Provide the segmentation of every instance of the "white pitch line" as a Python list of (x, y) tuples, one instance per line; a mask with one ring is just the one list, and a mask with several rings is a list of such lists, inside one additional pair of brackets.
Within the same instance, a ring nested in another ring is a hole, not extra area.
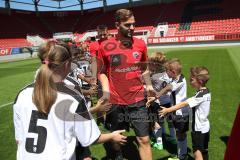
[(11, 104), (13, 104), (13, 102), (9, 102), (9, 103), (4, 104), (0, 106), (0, 109), (7, 106)]

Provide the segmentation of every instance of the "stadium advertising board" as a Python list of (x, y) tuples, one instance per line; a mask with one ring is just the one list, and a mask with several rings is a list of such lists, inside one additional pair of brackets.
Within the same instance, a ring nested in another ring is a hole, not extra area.
[(20, 50), (21, 52), (20, 48), (12, 48), (12, 50), (11, 54), (20, 54), (21, 53)]
[(23, 48), (0, 48), (0, 56), (11, 55), (26, 53), (30, 53), (31, 54), (35, 51), (36, 51), (37, 48), (25, 47), (21, 47)]
[(205, 36), (188, 36), (172, 37), (152, 37), (148, 38), (148, 44), (153, 44), (166, 43), (170, 43), (187, 42), (192, 42), (207, 41), (211, 41), (215, 40), (215, 35), (207, 35)]
[(12, 49), (10, 48), (0, 48), (0, 56), (11, 55), (12, 53)]

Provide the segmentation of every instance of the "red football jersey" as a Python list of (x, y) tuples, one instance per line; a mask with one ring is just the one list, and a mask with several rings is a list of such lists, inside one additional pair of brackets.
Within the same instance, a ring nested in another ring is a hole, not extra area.
[(102, 72), (106, 74), (109, 80), (110, 93), (110, 103), (116, 104), (129, 105), (140, 101), (144, 99), (144, 88), (143, 84), (141, 80), (141, 71), (137, 63), (147, 61), (147, 49), (146, 45), (144, 41), (133, 37), (132, 47), (128, 48), (124, 47), (116, 38), (111, 38), (101, 43), (99, 50), (98, 58), (103, 61), (103, 66), (98, 66), (103, 68)]
[(91, 42), (89, 46), (89, 50), (92, 57), (96, 57), (98, 53), (99, 48), (102, 41), (98, 40), (98, 41)]

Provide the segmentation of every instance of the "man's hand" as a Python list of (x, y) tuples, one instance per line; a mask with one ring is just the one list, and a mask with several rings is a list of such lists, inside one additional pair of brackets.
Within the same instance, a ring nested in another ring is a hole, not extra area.
[(152, 102), (156, 99), (157, 92), (154, 90), (152, 86), (148, 86), (150, 87), (146, 87), (147, 95), (147, 100), (146, 107), (148, 108)]
[(152, 86), (146, 86), (147, 96), (150, 97), (156, 97), (157, 93), (153, 88)]
[(151, 103), (157, 99), (154, 97), (147, 97), (146, 107), (148, 107), (146, 108), (150, 107)]
[(99, 99), (96, 105), (97, 111), (100, 112), (105, 112), (109, 111), (112, 105), (112, 104), (107, 101), (102, 100), (104, 99)]

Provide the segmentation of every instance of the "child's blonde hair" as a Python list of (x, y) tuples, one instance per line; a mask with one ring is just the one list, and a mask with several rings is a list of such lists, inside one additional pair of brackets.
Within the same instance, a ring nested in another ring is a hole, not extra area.
[(164, 65), (166, 61), (166, 57), (164, 53), (165, 52), (156, 52), (150, 57), (149, 58), (149, 65), (153, 65), (156, 70), (160, 72), (165, 71)]
[(166, 60), (166, 58), (165, 53), (160, 51), (161, 52), (154, 52), (152, 56), (151, 55), (150, 59), (154, 59), (156, 61), (161, 62), (165, 62)]
[(67, 48), (63, 46), (53, 43), (49, 41), (41, 46), (39, 51), (38, 56), (42, 62), (42, 64), (36, 77), (32, 98), (33, 102), (36, 106), (39, 112), (43, 113), (48, 114), (52, 106), (55, 102), (57, 98), (56, 85), (53, 80), (52, 74), (60, 74), (62, 71), (65, 65), (64, 64), (71, 61), (71, 54)]
[(181, 74), (182, 70), (182, 65), (179, 59), (177, 58), (173, 58), (169, 60), (165, 63), (165, 68), (168, 70), (172, 70), (176, 72), (176, 74), (179, 74), (177, 75)]
[(202, 66), (196, 66), (198, 67), (193, 67), (190, 69), (191, 77), (192, 77), (196, 78), (199, 83), (201, 83), (202, 86), (205, 86), (209, 79), (210, 78), (208, 69), (206, 67)]

